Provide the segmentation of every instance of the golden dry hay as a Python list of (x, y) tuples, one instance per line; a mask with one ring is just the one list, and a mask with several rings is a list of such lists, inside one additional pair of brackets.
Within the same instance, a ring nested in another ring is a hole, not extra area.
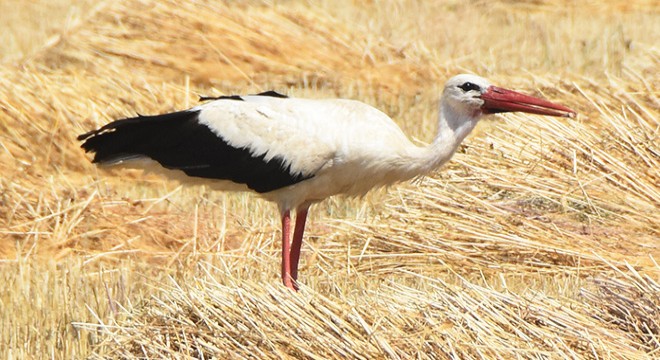
[[(0, 357), (343, 358), (657, 358), (660, 354), (660, 235), (659, 64), (660, 7), (653, 1), (574, 2), (570, 1), (423, 2), (407, 0), (380, 2), (333, 1), (303, 2), (199, 2), (140, 0), (63, 2), (77, 6), (64, 27), (66, 11), (48, 7), (52, 20), (29, 17), (36, 5), (14, 2), (9, 20), (14, 31), (3, 34), (4, 44), (25, 43), (0, 53), (0, 254), (2, 268)], [(315, 207), (303, 252), (300, 294), (291, 294), (279, 285), (279, 225), (274, 206), (245, 194), (222, 194), (186, 187), (140, 172), (96, 169), (81, 151), (75, 135), (120, 117), (169, 111), (195, 105), (198, 96), (276, 90), (297, 96), (357, 98), (384, 110), (415, 140), (428, 141), (433, 134), (439, 85), (452, 74), (472, 71), (501, 84), (563, 103), (579, 111), (576, 121), (510, 113), (482, 123), (446, 167), (426, 178), (356, 199), (332, 199)]]

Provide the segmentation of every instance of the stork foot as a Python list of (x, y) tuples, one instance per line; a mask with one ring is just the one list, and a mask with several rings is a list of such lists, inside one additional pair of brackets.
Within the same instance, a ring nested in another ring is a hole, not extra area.
[(283, 279), (283, 284), (288, 288), (296, 292), (298, 291), (298, 286), (295, 280), (292, 280), (291, 277), (289, 277)]

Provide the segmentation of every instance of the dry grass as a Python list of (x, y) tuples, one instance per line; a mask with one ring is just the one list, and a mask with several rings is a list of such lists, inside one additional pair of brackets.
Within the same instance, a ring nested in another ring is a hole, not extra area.
[[(405, 0), (378, 2), (333, 1), (269, 4), (253, 1), (228, 4), (126, 0), (122, 1), (60, 1), (54, 9), (12, 0), (1, 6), (14, 9), (2, 38), (0, 73), (0, 252), (2, 270), (0, 357), (7, 358), (210, 358), (660, 358), (660, 237), (659, 62), (660, 9), (654, 1), (567, 2), (559, 1), (418, 2)], [(198, 94), (246, 93), (272, 88), (298, 96), (358, 98), (386, 111), (414, 138), (424, 142), (432, 137), (439, 85), (451, 74), (468, 71), (484, 75), (503, 85), (535, 93), (578, 109), (578, 120), (510, 114), (482, 123), (447, 167), (427, 178), (371, 194), (364, 199), (332, 199), (314, 208), (303, 253), (301, 293), (293, 295), (279, 285), (279, 225), (274, 206), (245, 194), (214, 194), (130, 171), (102, 171), (89, 164), (74, 138), (79, 133), (122, 116), (163, 112), (192, 105)]]

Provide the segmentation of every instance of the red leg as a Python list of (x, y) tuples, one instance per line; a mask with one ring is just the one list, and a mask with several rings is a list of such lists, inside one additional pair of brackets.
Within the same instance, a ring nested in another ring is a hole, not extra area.
[[(299, 209), (296, 215), (296, 221), (292, 244), (291, 246), (290, 263), (290, 270), (291, 276), (294, 281), (297, 280), (298, 271), (298, 267), (303, 236), (308, 210), (308, 205), (303, 208)], [(293, 285), (297, 288), (296, 284)]]
[(293, 284), (292, 277), (290, 271), (291, 267), (290, 258), (290, 245), (289, 241), (290, 235), (290, 226), (291, 220), (290, 215), (290, 211), (286, 210), (283, 214), (282, 219), (282, 260), (281, 277), (284, 285), (289, 288), (295, 291), (296, 290)]

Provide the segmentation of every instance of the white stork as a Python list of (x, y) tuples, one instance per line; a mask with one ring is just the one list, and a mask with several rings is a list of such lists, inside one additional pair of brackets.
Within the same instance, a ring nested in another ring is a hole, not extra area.
[[(154, 116), (142, 116), (118, 120), (78, 137), (85, 151), (95, 153), (93, 162), (106, 165), (133, 164), (157, 163), (164, 172), (179, 179), (183, 177), (207, 181), (216, 190), (251, 190), (278, 205), (282, 223), (282, 259), (281, 276), (284, 286), (297, 290), (297, 271), (306, 217), (310, 205), (336, 194), (363, 195), (371, 189), (410, 179), (434, 170), (449, 160), (461, 142), (472, 130), (483, 115), (504, 112), (518, 111), (543, 115), (572, 117), (576, 113), (567, 107), (492, 85), (481, 77), (463, 74), (453, 77), (446, 83), (440, 102), (437, 133), (432, 143), (426, 147), (415, 146), (388, 116), (374, 107), (354, 100), (336, 99), (308, 99), (290, 98), (271, 91), (255, 95), (205, 98), (211, 101), (187, 110)], [(291, 243), (291, 211), (296, 211), (296, 222)]]

